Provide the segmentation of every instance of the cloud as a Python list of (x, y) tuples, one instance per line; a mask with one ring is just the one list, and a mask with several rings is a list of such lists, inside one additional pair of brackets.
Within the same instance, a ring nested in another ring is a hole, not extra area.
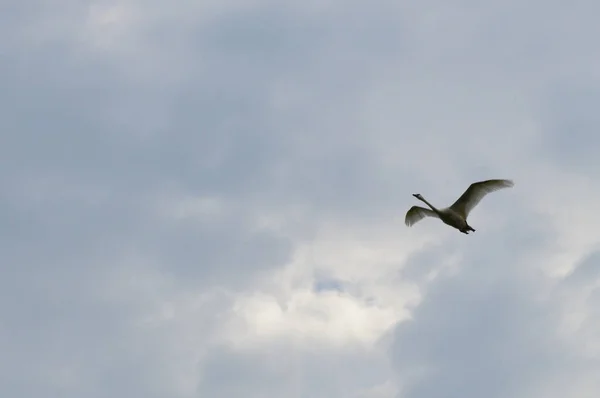
[[(0, 265), (3, 272), (0, 339), (3, 355), (0, 393), (13, 396), (252, 397), (267, 396), (425, 398), (459, 394), (463, 396), (598, 396), (597, 252), (595, 125), (592, 104), (596, 95), (595, 4), (578, 1), (567, 10), (558, 3), (524, 5), (516, 2), (478, 6), (432, 1), (410, 5), (391, 2), (306, 2), (286, 5), (273, 2), (145, 2), (119, 0), (12, 6), (3, 26), (4, 81), (0, 177), (3, 181)], [(477, 233), (466, 237), (432, 219), (406, 229), (402, 220), (417, 191), (439, 206), (450, 204), (473, 181), (491, 177), (514, 178), (515, 188), (488, 196), (469, 218)]]
[(398, 326), (394, 335), (393, 356), (399, 374), (412, 375), (416, 370), (425, 374), (406, 387), (403, 397), (430, 397), (445, 396), (450, 391), (459, 391), (469, 397), (483, 394), (491, 396), (520, 396), (531, 383), (542, 383), (563, 358), (549, 331), (556, 329), (556, 315), (549, 311), (547, 302), (537, 303), (534, 296), (539, 290), (538, 282), (528, 281), (518, 267), (526, 266), (510, 255), (497, 262), (482, 253), (463, 262), (463, 268), (460, 273), (452, 277), (442, 279), (429, 288), (426, 298), (413, 314), (413, 319)]

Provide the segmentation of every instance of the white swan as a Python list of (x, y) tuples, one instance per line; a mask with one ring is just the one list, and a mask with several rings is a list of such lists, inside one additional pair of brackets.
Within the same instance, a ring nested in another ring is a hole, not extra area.
[(467, 222), (467, 218), (470, 212), (481, 200), (486, 195), (491, 192), (514, 186), (513, 180), (493, 179), (471, 184), (458, 200), (448, 208), (438, 209), (433, 206), (419, 194), (413, 194), (413, 196), (422, 201), (430, 207), (430, 209), (417, 206), (411, 207), (406, 214), (405, 221), (407, 226), (411, 226), (427, 216), (441, 219), (444, 223), (457, 229), (461, 232), (467, 234), (471, 231), (476, 231)]

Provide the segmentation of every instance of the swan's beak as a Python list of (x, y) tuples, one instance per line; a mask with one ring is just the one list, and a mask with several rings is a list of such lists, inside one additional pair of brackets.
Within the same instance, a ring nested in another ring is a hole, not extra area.
[(417, 199), (419, 196), (419, 194), (413, 194), (412, 196), (416, 197)]

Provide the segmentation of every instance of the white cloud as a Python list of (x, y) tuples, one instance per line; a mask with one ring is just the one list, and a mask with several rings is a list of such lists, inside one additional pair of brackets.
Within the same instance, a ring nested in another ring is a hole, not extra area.
[(396, 226), (383, 228), (374, 226), (352, 231), (348, 225), (324, 228), (314, 239), (298, 245), (289, 263), (275, 273), (269, 272), (261, 284), (240, 295), (236, 301), (227, 330), (228, 339), (235, 345), (268, 344), (271, 339), (289, 339), (307, 347), (324, 344), (339, 347), (347, 345), (372, 346), (397, 323), (407, 318), (411, 308), (419, 302), (420, 294), (415, 284), (401, 281), (401, 266), (414, 250), (425, 243), (425, 238), (412, 243), (405, 230)]
[(234, 310), (238, 322), (233, 322), (230, 328), (230, 339), (235, 346), (247, 344), (254, 345), (257, 341), (267, 345), (273, 339), (280, 338), (298, 340), (308, 346), (324, 344), (336, 347), (352, 344), (373, 344), (386, 331), (396, 323), (397, 317), (392, 308), (380, 308), (374, 305), (369, 306), (342, 293), (333, 292), (315, 293), (309, 290), (293, 292), (283, 304), (283, 309), (275, 297), (262, 294), (257, 294), (241, 298)]

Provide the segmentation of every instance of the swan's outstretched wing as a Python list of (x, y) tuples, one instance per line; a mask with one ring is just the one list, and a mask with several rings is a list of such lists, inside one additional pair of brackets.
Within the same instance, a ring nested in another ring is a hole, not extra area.
[(405, 224), (410, 227), (411, 226), (427, 216), (432, 217), (439, 218), (437, 214), (432, 210), (417, 206), (413, 206), (407, 211), (405, 219)]
[(472, 183), (469, 187), (455, 203), (450, 206), (450, 208), (462, 216), (466, 218), (470, 212), (481, 200), (486, 194), (505, 188), (511, 187), (515, 184), (510, 180), (495, 179)]

